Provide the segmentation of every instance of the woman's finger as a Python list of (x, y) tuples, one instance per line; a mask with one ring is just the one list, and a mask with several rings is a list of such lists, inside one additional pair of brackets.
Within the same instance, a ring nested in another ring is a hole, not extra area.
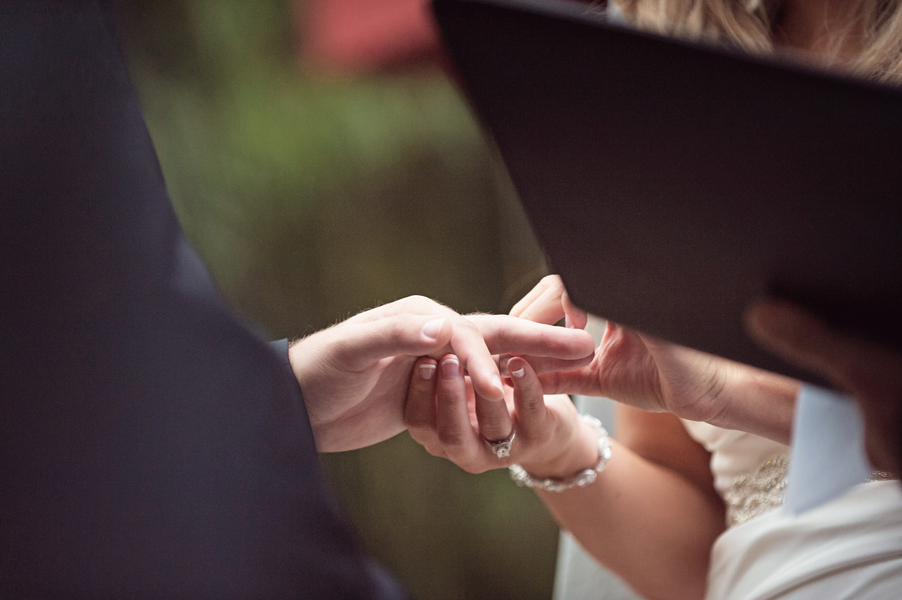
[(513, 431), (513, 423), (506, 402), (491, 402), (475, 394), (475, 412), (480, 435), (489, 445), (507, 439)]
[(546, 406), (544, 400), (544, 391), (535, 372), (526, 361), (518, 357), (513, 357), (508, 363), (508, 369), (514, 388), (514, 398), (517, 422), (518, 434), (526, 439), (534, 439), (543, 437), (547, 432), (549, 426)]
[(583, 310), (577, 307), (571, 300), (565, 289), (561, 297), (561, 301), (565, 314), (565, 319), (567, 328), (584, 329), (588, 323), (588, 314)]
[(435, 446), (437, 441), (436, 426), (436, 412), (435, 391), (436, 374), (438, 362), (434, 359), (429, 357), (423, 357), (415, 363), (413, 373), (410, 379), (404, 413), (404, 422), (413, 438), (428, 449)]
[(584, 329), (588, 320), (587, 313), (573, 304), (559, 276), (555, 275), (549, 275), (544, 278), (522, 299), (511, 309), (509, 315), (540, 323), (552, 324), (557, 322), (564, 317), (568, 328)]
[(531, 305), (551, 287), (556, 286), (556, 280), (560, 281), (559, 277), (555, 275), (549, 275), (544, 277), (522, 298), (513, 306), (509, 312), (510, 316), (520, 317), (523, 311)]
[(466, 470), (475, 471), (483, 452), (483, 441), (472, 425), (469, 414), (466, 386), (462, 367), (457, 355), (447, 354), (439, 361), (438, 376), (436, 383), (436, 429), (438, 440), (447, 457)]
[(561, 299), (565, 291), (562, 281), (556, 276), (547, 276), (540, 281), (535, 288), (531, 291), (512, 308), (509, 315), (540, 323), (551, 324), (555, 323), (565, 316), (564, 309)]

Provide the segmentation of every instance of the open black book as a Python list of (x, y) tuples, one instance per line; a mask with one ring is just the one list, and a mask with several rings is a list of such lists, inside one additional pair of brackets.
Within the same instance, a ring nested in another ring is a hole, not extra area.
[(609, 23), (598, 8), (565, 0), (434, 0), (434, 11), (446, 45), (477, 114), (499, 150), (539, 240), (576, 304), (592, 313), (664, 339), (760, 367), (813, 380), (755, 346), (745, 333), (742, 314), (754, 297), (772, 292), (797, 302), (839, 327), (892, 347), (902, 348), (902, 92), (779, 60), (638, 32)]

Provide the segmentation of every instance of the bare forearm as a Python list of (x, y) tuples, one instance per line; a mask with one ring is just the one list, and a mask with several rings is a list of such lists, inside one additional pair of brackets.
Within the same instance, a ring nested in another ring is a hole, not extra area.
[(711, 546), (724, 527), (723, 507), (716, 500), (672, 471), (650, 463), (623, 446), (615, 443), (613, 456), (596, 482), (583, 488), (573, 488), (562, 493), (538, 492), (561, 526), (572, 533), (584, 548), (600, 562), (622, 578), (638, 592), (651, 599), (703, 598), (704, 594)]
[(707, 422), (723, 428), (745, 431), (785, 444), (789, 443), (795, 407), (795, 401), (799, 387), (798, 381), (772, 373), (733, 363), (727, 367), (728, 371), (724, 386), (716, 399), (720, 410)]

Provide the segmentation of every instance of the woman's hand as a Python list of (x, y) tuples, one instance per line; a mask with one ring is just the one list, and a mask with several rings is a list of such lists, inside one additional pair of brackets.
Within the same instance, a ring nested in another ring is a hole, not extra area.
[[(456, 355), (448, 354), (437, 360), (427, 357), (418, 360), (410, 382), (404, 416), (406, 425), (412, 436), (433, 455), (449, 459), (468, 472), (475, 473), (519, 463), (532, 475), (542, 478), (568, 479), (598, 463), (597, 433), (579, 420), (574, 406), (566, 396), (545, 396), (535, 371), (523, 358), (515, 357), (508, 362), (511, 386), (507, 388), (505, 403), (493, 402), (476, 394), (464, 375)], [(492, 443), (509, 437), (515, 431), (509, 457), (499, 458), (492, 452)]]
[[(652, 412), (668, 411), (680, 417), (751, 432), (784, 442), (788, 441), (798, 383), (790, 379), (657, 339), (608, 322), (604, 336), (592, 362), (579, 369), (540, 375), (546, 393), (567, 393), (609, 397), (619, 402)], [(511, 315), (551, 324), (565, 317), (568, 324), (582, 329), (588, 320), (586, 314), (571, 303), (559, 277), (547, 276), (511, 310)]]
[[(604, 336), (593, 361), (585, 367), (573, 371), (548, 374), (541, 378), (549, 393), (575, 393), (592, 396), (606, 396), (626, 404), (652, 412), (668, 411), (685, 418), (696, 420), (709, 420), (717, 414), (717, 399), (726, 382), (731, 365), (724, 360), (650, 337), (608, 321)], [(553, 323), (565, 317), (568, 325), (583, 329), (587, 322), (587, 314), (572, 304), (559, 277), (553, 274), (546, 277), (511, 310), (511, 315), (544, 323)]]
[(394, 302), (359, 314), (339, 324), (310, 336), (291, 346), (289, 356), (292, 368), (302, 390), (318, 450), (322, 452), (349, 450), (377, 443), (403, 431), (404, 402), (413, 365), (418, 356), (440, 357), (449, 352), (454, 352), (480, 394), (503, 408), (504, 390), (493, 354), (513, 352), (536, 357), (536, 364), (544, 364), (544, 368), (577, 367), (591, 361), (593, 342), (588, 333), (528, 322), (513, 317), (480, 315), (465, 317), (427, 298), (416, 296)]
[[(714, 491), (707, 465), (710, 457), (671, 415), (641, 413), (648, 419), (670, 423), (655, 430), (665, 435), (673, 431), (676, 435), (668, 451), (674, 464), (698, 463), (708, 476), (704, 483), (683, 477), (679, 470), (658, 466), (612, 440), (613, 455), (595, 483), (558, 492), (536, 490), (560, 525), (573, 534), (596, 559), (628, 582), (642, 597), (675, 599), (703, 597), (712, 544), (724, 528), (723, 504)], [(524, 359), (515, 356), (509, 360), (510, 385), (507, 410), (472, 393), (453, 353), (437, 359), (418, 359), (409, 389), (404, 417), (411, 435), (433, 455), (449, 459), (467, 471), (476, 473), (517, 463), (535, 478), (570, 481), (585, 469), (594, 467), (599, 461), (598, 432), (579, 419), (568, 396), (544, 396), (539, 378)], [(490, 442), (507, 438), (512, 430), (516, 432), (507, 458), (495, 457)]]

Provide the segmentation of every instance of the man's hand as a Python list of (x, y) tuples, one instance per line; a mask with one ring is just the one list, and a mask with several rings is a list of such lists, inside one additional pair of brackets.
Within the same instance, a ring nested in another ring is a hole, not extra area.
[(746, 316), (749, 332), (761, 345), (790, 362), (824, 376), (840, 389), (854, 396), (860, 405), (865, 421), (866, 447), (870, 461), (875, 468), (891, 472), (897, 475), (902, 474), (902, 354), (848, 335), (833, 329), (825, 323), (797, 306), (783, 300), (765, 299), (753, 305)]
[(579, 367), (591, 360), (594, 346), (590, 335), (585, 332), (538, 324), (505, 316), (475, 315), (467, 318), (427, 298), (414, 296), (365, 312), (293, 344), (289, 351), (290, 362), (303, 392), (318, 449), (322, 452), (349, 450), (366, 446), (388, 439), (405, 429), (403, 414), (409, 379), (415, 360), (421, 356), (439, 357), (451, 352), (457, 355), (479, 395), (493, 401), (503, 401), (504, 393), (493, 354), (512, 353), (528, 356), (538, 369)]

